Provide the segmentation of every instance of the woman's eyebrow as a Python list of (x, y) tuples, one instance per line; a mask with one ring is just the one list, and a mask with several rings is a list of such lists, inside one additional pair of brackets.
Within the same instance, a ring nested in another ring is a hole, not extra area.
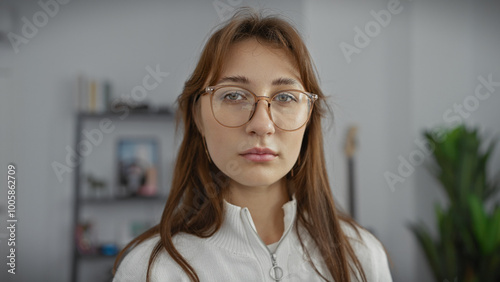
[(219, 84), (225, 82), (232, 82), (236, 83), (249, 84), (250, 82), (248, 78), (243, 76), (227, 76), (222, 78), (215, 84)]
[(279, 85), (295, 85), (299, 86), (301, 85), (297, 80), (290, 78), (285, 78), (281, 77), (283, 78), (279, 78), (272, 81), (272, 85), (274, 86)]
[[(237, 76), (227, 76), (220, 79), (217, 83), (218, 84), (225, 82), (229, 82), (246, 84), (250, 84), (250, 80), (247, 77), (239, 75)], [(299, 86), (301, 85), (297, 80), (290, 78), (286, 78), (282, 77), (276, 79), (272, 81), (271, 85), (275, 86), (284, 85), (295, 85)]]

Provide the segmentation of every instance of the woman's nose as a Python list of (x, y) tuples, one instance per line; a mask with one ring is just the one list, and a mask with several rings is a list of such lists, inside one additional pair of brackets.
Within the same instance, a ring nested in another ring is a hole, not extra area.
[(267, 101), (261, 100), (257, 102), (255, 110), (251, 119), (247, 125), (246, 128), (247, 133), (254, 133), (258, 135), (273, 134), (275, 131), (275, 127), (268, 110), (269, 105)]

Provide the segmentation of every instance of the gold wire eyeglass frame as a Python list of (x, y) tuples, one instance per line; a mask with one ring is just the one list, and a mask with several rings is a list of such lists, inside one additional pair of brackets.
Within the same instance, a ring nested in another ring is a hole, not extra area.
[[(243, 87), (236, 85), (220, 85), (216, 86), (209, 86), (205, 88), (205, 92), (199, 96), (210, 95), (210, 103), (211, 109), (213, 116), (217, 122), (221, 125), (225, 127), (232, 128), (236, 128), (241, 127), (247, 124), (252, 118), (255, 112), (257, 105), (260, 100), (264, 100), (267, 101), (267, 112), (270, 119), (276, 127), (282, 130), (291, 132), (298, 130), (304, 126), (309, 121), (312, 110), (314, 106), (314, 102), (319, 98), (317, 94), (310, 93), (295, 89), (288, 89), (280, 90), (273, 94), (269, 97), (265, 96), (258, 96), (251, 91)], [(212, 102), (214, 94), (217, 90), (225, 87), (236, 87), (247, 91), (254, 96), (255, 100), (251, 114), (248, 121), (241, 125), (237, 126), (228, 126), (223, 124), (217, 119), (215, 114), (213, 110), (213, 106)], [(281, 128), (276, 124), (272, 118), (270, 110), (272, 100), (278, 95), (285, 91), (290, 91), (299, 92), (306, 95), (311, 102), (311, 106), (308, 113), (306, 121), (296, 129), (289, 130)]]

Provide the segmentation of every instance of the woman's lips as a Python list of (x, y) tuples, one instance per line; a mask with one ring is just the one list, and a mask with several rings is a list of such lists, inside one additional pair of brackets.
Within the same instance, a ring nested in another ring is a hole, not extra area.
[(262, 147), (256, 147), (249, 149), (239, 154), (248, 160), (256, 162), (264, 162), (273, 160), (277, 157), (277, 153), (271, 149), (270, 148)]
[(270, 154), (258, 154), (248, 153), (250, 154), (246, 154), (240, 155), (243, 157), (251, 161), (260, 162), (264, 162), (274, 160), (276, 157), (276, 155)]

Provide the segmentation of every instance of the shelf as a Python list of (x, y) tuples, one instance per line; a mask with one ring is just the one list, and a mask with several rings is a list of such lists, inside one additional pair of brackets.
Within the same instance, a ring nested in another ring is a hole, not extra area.
[[(156, 118), (160, 116), (167, 117), (173, 117), (175, 113), (171, 110), (150, 111), (148, 110), (132, 110), (127, 113), (127, 117), (152, 117)], [(124, 113), (122, 109), (118, 112), (106, 112), (100, 113), (84, 112), (80, 112), (77, 114), (79, 118), (93, 119), (106, 118), (116, 118), (121, 117)]]
[[(73, 245), (78, 246), (78, 232), (83, 232), (77, 228), (80, 223), (82, 211), (106, 209), (119, 213), (123, 208), (130, 209), (135, 207), (144, 210), (145, 206), (152, 209), (160, 208), (166, 204), (168, 197), (167, 191), (158, 190), (159, 195), (151, 196), (118, 196), (109, 191), (109, 194), (94, 194), (87, 190), (83, 190), (82, 180), (84, 176), (81, 171), (83, 162), (75, 169), (74, 186), (75, 190), (74, 197), (73, 223), (74, 227)], [(176, 122), (175, 115), (177, 111), (173, 108), (165, 106), (154, 110), (140, 109), (133, 110), (129, 109), (121, 108), (111, 111), (96, 113), (98, 112), (79, 112), (75, 113), (75, 143), (74, 148), (81, 149), (80, 143), (84, 138), (84, 128), (89, 126), (89, 123), (93, 123), (98, 122), (100, 127), (109, 127), (112, 122), (123, 123), (131, 122), (132, 125), (140, 129), (148, 124), (146, 123), (166, 122), (170, 125)], [(78, 281), (79, 274), (79, 261), (94, 262), (98, 264), (106, 264), (116, 258), (116, 255), (105, 255), (99, 252), (92, 254), (80, 254), (76, 246), (73, 250), (71, 276), (71, 281)], [(152, 214), (146, 212), (149, 216), (152, 220)], [(121, 189), (115, 189), (116, 193)], [(118, 129), (116, 133), (121, 133)], [(79, 151), (75, 152), (80, 155)]]
[(77, 255), (79, 259), (92, 260), (110, 259), (115, 259), (116, 257), (116, 255), (111, 256), (109, 255), (104, 255), (99, 253), (97, 254), (77, 254)]
[(144, 196), (128, 197), (110, 197), (104, 198), (106, 197), (100, 198), (82, 198), (81, 201), (83, 203), (116, 203), (137, 202), (166, 202), (167, 198), (167, 196), (166, 196), (160, 195), (162, 196), (156, 196), (148, 197)]

